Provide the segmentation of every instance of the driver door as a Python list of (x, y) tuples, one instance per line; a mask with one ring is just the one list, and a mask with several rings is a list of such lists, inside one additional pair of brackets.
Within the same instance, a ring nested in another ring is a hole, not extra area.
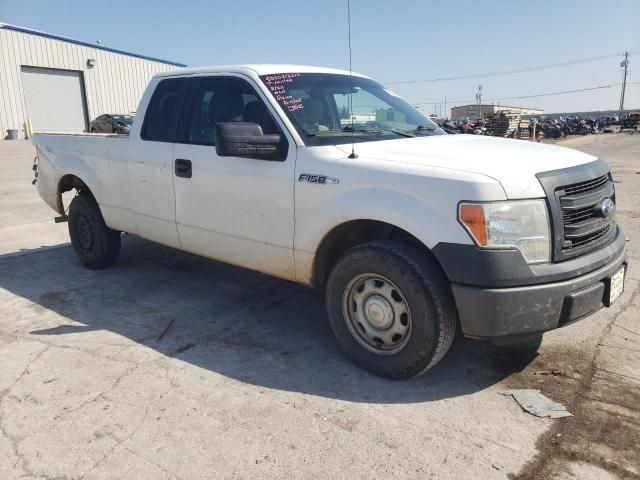
[[(177, 229), (182, 248), (193, 253), (289, 279), (294, 279), (293, 261), (295, 144), (284, 128), (276, 123), (275, 117), (258, 91), (245, 79), (238, 76), (221, 75), (193, 77), (187, 80), (190, 84), (186, 105), (181, 114), (179, 137), (174, 149), (174, 183)], [(282, 137), (281, 148), (285, 150), (281, 161), (222, 156), (216, 155), (215, 130), (217, 122), (251, 122), (260, 124), (264, 133), (279, 133)]]

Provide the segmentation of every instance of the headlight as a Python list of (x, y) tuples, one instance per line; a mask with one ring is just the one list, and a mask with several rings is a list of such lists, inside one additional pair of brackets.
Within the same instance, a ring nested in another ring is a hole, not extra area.
[(501, 248), (514, 248), (520, 251), (528, 264), (550, 262), (550, 232), (549, 221), (545, 201), (541, 200), (504, 201), (489, 203), (460, 203), (458, 214), (459, 220), (479, 247), (496, 249)]

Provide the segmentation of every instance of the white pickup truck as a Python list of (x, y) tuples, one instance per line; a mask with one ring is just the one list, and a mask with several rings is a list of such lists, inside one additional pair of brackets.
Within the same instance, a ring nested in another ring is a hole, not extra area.
[[(38, 190), (43, 200), (69, 222), (70, 239), (82, 263), (90, 268), (110, 267), (118, 258), (122, 231), (171, 247), (322, 289), (325, 293), (329, 320), (338, 342), (357, 363), (378, 374), (393, 378), (411, 377), (430, 369), (446, 354), (458, 329), (466, 336), (508, 343), (540, 338), (541, 332), (560, 327), (613, 303), (623, 290), (626, 262), (624, 235), (615, 222), (615, 188), (606, 162), (574, 150), (528, 142), (468, 135), (449, 135), (391, 91), (367, 77), (334, 69), (284, 65), (243, 65), (178, 70), (153, 77), (141, 101), (129, 136), (78, 134), (36, 134), (33, 139), (39, 158)], [(68, 207), (63, 206), (62, 193), (74, 189), (78, 192)]]

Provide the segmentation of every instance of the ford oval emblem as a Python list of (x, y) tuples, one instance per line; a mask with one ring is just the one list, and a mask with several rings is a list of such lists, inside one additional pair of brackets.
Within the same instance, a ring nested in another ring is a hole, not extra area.
[(603, 218), (607, 218), (614, 210), (615, 206), (614, 202), (609, 198), (605, 198), (594, 208), (594, 212), (599, 216)]

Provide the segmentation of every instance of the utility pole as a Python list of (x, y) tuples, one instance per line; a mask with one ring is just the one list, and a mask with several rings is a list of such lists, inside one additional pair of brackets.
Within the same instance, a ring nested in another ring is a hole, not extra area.
[(624, 59), (621, 63), (620, 66), (624, 68), (624, 74), (622, 86), (621, 91), (620, 104), (619, 111), (621, 117), (624, 109), (624, 104), (626, 85), (628, 69), (629, 62), (628, 58), (630, 54), (626, 51), (624, 55)]
[(444, 97), (444, 110), (445, 110), (444, 114), (444, 118), (446, 119), (448, 118), (447, 111), (447, 105), (446, 94)]

